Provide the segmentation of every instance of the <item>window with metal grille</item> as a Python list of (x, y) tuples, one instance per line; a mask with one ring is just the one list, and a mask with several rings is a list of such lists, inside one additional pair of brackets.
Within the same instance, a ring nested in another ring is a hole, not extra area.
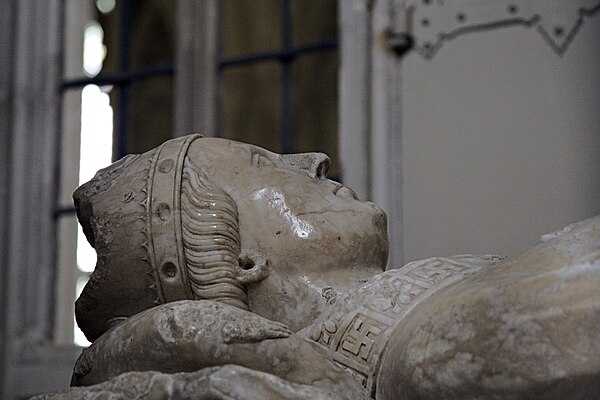
[(333, 160), (332, 174), (339, 175), (337, 160), (337, 77), (338, 67), (336, 9), (336, 1), (313, 1), (272, 0), (256, 2), (242, 2), (234, 0), (221, 1), (221, 39), (218, 66), (221, 93), (219, 112), (219, 134), (224, 137), (253, 143), (277, 152), (287, 153), (309, 151), (323, 151), (331, 155)]

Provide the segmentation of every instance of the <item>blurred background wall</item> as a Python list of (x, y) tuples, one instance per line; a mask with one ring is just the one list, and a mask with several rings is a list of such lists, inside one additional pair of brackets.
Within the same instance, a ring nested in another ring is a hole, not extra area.
[[(415, 53), (407, 55), (399, 72), (402, 76), (402, 93), (398, 110), (402, 115), (401, 135), (402, 139), (403, 244), (405, 261), (436, 255), (470, 252), (509, 255), (536, 241), (541, 235), (600, 212), (600, 76), (600, 24), (597, 17), (585, 22), (564, 54), (556, 54), (535, 29), (519, 26), (465, 35), (447, 43), (429, 60)], [(552, 8), (551, 1), (545, 7)]]

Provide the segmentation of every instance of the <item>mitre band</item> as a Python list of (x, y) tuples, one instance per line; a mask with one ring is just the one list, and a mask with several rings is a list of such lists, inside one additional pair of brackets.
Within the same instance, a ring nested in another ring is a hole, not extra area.
[(202, 135), (191, 135), (167, 141), (159, 147), (152, 164), (148, 178), (147, 217), (146, 227), (147, 231), (149, 260), (154, 272), (154, 276), (159, 298), (162, 303), (193, 298), (187, 275), (183, 246), (181, 226), (181, 184), (184, 161), (189, 145)]

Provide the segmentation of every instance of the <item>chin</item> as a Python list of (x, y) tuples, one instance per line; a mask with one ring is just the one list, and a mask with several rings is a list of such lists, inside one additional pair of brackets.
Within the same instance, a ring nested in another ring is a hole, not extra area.
[(387, 265), (389, 250), (389, 244), (387, 230), (387, 217), (384, 210), (371, 202), (363, 203), (370, 208), (370, 212), (365, 214), (365, 219), (362, 221), (363, 233), (354, 238), (354, 243), (348, 245), (358, 248), (354, 256), (364, 265), (371, 268), (375, 267), (380, 270), (383, 271)]

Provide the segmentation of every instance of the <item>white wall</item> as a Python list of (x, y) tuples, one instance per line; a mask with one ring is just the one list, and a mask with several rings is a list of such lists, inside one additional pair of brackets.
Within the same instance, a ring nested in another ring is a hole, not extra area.
[(540, 235), (600, 212), (600, 21), (598, 15), (585, 23), (564, 56), (556, 55), (535, 31), (522, 27), (516, 27), (464, 35), (447, 44), (429, 61), (414, 53), (408, 54), (402, 65), (402, 153), (403, 253), (405, 262), (435, 255), (446, 255), (469, 252), (509, 255), (536, 241)]

